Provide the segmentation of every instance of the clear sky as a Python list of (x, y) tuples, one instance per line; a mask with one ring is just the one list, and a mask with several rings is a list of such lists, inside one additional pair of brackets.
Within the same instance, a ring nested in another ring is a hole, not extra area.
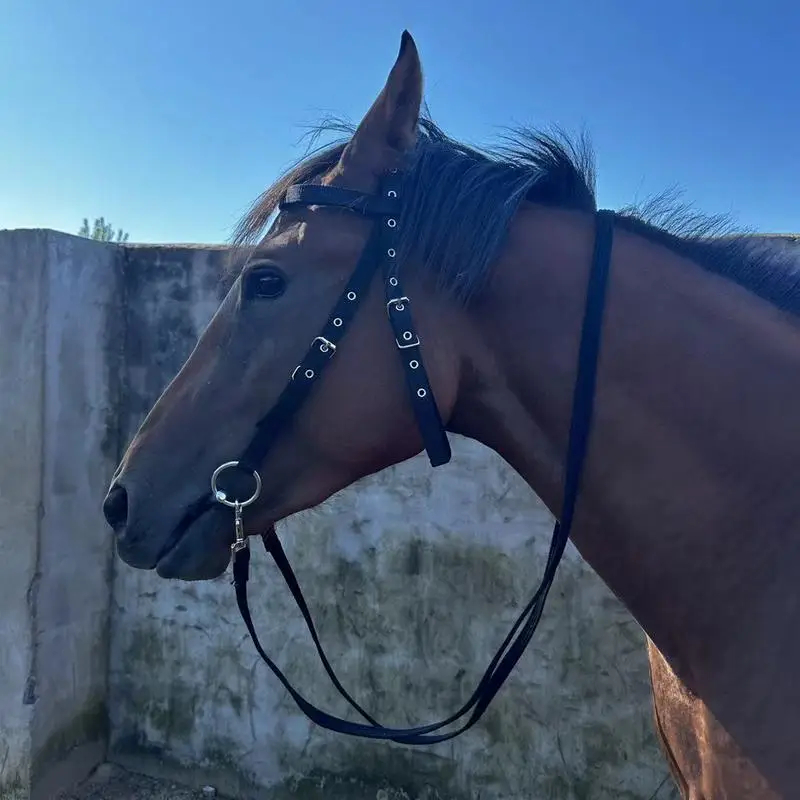
[(699, 211), (732, 213), (742, 226), (765, 232), (800, 232), (800, 4), (795, 0), (481, 0), (340, 0), (0, 0), (0, 228), (47, 227), (76, 233), (83, 217), (104, 216), (139, 242), (225, 242), (245, 207), (301, 152), (303, 127), (328, 111), (358, 121), (380, 89), (396, 55), (403, 27), (410, 29), (420, 50), (432, 116), (451, 134), (475, 143), (490, 142), (505, 123), (558, 124), (570, 130), (585, 127), (595, 145), (600, 203), (615, 208), (678, 184)]

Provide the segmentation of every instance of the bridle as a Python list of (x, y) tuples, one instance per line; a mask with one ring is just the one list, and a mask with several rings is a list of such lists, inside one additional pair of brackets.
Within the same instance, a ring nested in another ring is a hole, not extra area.
[[(384, 739), (410, 745), (425, 745), (446, 741), (469, 729), (479, 720), (525, 650), (537, 626), (570, 533), (591, 423), (601, 329), (613, 234), (613, 211), (600, 210), (596, 214), (596, 234), (581, 336), (565, 472), (562, 512), (555, 526), (541, 584), (512, 627), (469, 700), (455, 713), (440, 722), (412, 728), (388, 728), (377, 723), (344, 689), (325, 655), (303, 594), (274, 529), (261, 537), (267, 552), (273, 558), (303, 616), (324, 668), (336, 689), (369, 724), (348, 721), (320, 710), (301, 695), (264, 651), (253, 626), (247, 595), (250, 553), (242, 522), (242, 509), (256, 501), (262, 488), (258, 469), (275, 441), (288, 427), (335, 354), (379, 267), (382, 271), (386, 295), (386, 309), (404, 371), (414, 415), (432, 467), (447, 463), (452, 457), (447, 435), (423, 364), (420, 339), (414, 327), (409, 297), (402, 291), (397, 254), (397, 236), (402, 201), (400, 172), (394, 169), (383, 178), (378, 195), (372, 195), (342, 188), (312, 184), (295, 184), (288, 189), (280, 209), (313, 205), (345, 208), (375, 220), (356, 268), (325, 323), (274, 405), (257, 424), (254, 435), (239, 460), (220, 464), (211, 477), (212, 498), (234, 510), (233, 577), (238, 608), (258, 653), (310, 720), (332, 731), (365, 738)], [(252, 495), (244, 501), (232, 500), (218, 488), (218, 477), (229, 468), (250, 472), (256, 484)], [(470, 717), (453, 731), (436, 733), (464, 718), (471, 711)]]

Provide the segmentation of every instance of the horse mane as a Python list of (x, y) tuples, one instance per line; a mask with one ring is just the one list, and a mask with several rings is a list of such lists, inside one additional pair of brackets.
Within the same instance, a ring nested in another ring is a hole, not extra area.
[[(481, 294), (512, 219), (523, 201), (591, 213), (597, 210), (594, 154), (585, 133), (573, 138), (560, 129), (540, 130), (528, 127), (507, 128), (495, 147), (473, 147), (446, 135), (425, 111), (419, 119), (417, 144), (408, 155), (401, 188), (406, 199), (400, 216), (398, 250), (399, 263), (414, 263), (434, 279), (437, 288), (462, 304)], [(701, 214), (679, 200), (679, 193), (671, 189), (644, 202), (615, 212), (617, 226), (661, 245), (707, 269), (737, 283), (779, 307), (800, 314), (800, 259), (769, 245), (749, 231), (736, 231), (728, 216)], [(257, 199), (235, 229), (232, 241), (234, 252), (251, 251), (258, 244), (290, 184), (315, 181), (336, 165), (356, 126), (332, 117), (310, 129), (308, 152)], [(316, 142), (333, 134), (334, 141), (318, 146)]]

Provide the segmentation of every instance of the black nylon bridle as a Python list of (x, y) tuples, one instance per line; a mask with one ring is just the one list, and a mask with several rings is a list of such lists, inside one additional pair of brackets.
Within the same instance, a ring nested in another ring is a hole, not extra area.
[[(469, 700), (454, 714), (440, 722), (412, 728), (388, 728), (381, 725), (346, 692), (326, 657), (303, 594), (274, 529), (261, 537), (267, 553), (273, 558), (303, 616), (322, 663), (335, 688), (369, 724), (349, 721), (324, 712), (304, 698), (263, 650), (253, 625), (247, 597), (250, 551), (241, 520), (242, 508), (256, 500), (262, 486), (258, 469), (278, 436), (284, 433), (338, 348), (379, 267), (383, 268), (387, 313), (402, 363), (417, 424), (432, 467), (447, 463), (452, 457), (447, 435), (422, 361), (420, 339), (414, 327), (409, 298), (402, 292), (396, 246), (401, 205), (399, 172), (395, 170), (385, 176), (377, 195), (315, 184), (291, 185), (280, 208), (316, 205), (346, 208), (376, 220), (358, 263), (321, 332), (314, 340), (272, 409), (257, 424), (255, 434), (239, 460), (220, 465), (212, 477), (213, 498), (234, 509), (236, 536), (233, 549), (233, 580), (239, 610), (258, 653), (309, 719), (332, 731), (365, 738), (384, 739), (410, 745), (425, 745), (446, 741), (469, 729), (479, 720), (525, 650), (537, 626), (570, 533), (591, 424), (598, 357), (613, 234), (613, 211), (597, 211), (593, 263), (588, 285), (574, 390), (561, 517), (556, 523), (541, 584), (512, 627)], [(217, 488), (217, 477), (228, 468), (238, 468), (251, 473), (257, 483), (254, 494), (247, 501), (232, 500)], [(437, 733), (473, 711), (460, 727), (445, 733)]]

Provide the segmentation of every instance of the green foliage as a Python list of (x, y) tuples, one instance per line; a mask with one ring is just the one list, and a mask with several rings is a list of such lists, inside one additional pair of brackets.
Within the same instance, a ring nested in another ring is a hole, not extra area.
[(129, 237), (128, 233), (119, 228), (115, 234), (111, 223), (106, 223), (105, 218), (101, 216), (95, 220), (92, 228), (90, 228), (88, 218), (84, 218), (80, 229), (78, 235), (96, 240), (110, 242), (123, 243), (127, 242)]

